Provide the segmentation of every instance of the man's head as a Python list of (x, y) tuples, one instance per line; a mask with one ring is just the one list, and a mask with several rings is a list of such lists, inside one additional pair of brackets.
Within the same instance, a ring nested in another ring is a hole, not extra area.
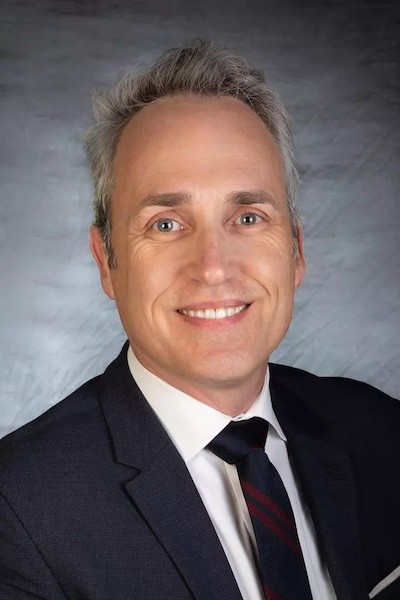
[(257, 388), (261, 383), (269, 355), (285, 334), (291, 319), (294, 289), (301, 283), (304, 270), (302, 241), (295, 204), (298, 180), (293, 160), (288, 118), (278, 99), (266, 85), (260, 72), (250, 69), (243, 59), (218, 46), (196, 42), (193, 46), (169, 51), (140, 76), (126, 75), (97, 101), (97, 123), (85, 139), (89, 162), (95, 185), (95, 221), (91, 233), (92, 250), (100, 269), (103, 287), (110, 297), (115, 298), (122, 321), (136, 355), (147, 368), (171, 383), (204, 401), (216, 390)]

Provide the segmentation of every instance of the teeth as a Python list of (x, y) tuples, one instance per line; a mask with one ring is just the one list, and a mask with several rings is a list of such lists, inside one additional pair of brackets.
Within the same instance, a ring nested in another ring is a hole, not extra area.
[(183, 309), (178, 311), (185, 315), (192, 317), (207, 319), (221, 319), (235, 315), (242, 311), (246, 306), (246, 304), (234, 307), (229, 307), (213, 309), (199, 310), (187, 310)]

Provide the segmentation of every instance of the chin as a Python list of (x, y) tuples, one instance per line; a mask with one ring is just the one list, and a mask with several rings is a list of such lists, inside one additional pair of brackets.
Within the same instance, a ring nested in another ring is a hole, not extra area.
[[(213, 387), (224, 387), (228, 388), (232, 386), (237, 386), (239, 382), (243, 382), (254, 376), (257, 371), (257, 365), (247, 365), (239, 356), (238, 359), (224, 362), (224, 361), (203, 360), (198, 362), (200, 368), (195, 372), (191, 371), (190, 378), (195, 381), (201, 382)], [(265, 365), (268, 363), (266, 358)]]

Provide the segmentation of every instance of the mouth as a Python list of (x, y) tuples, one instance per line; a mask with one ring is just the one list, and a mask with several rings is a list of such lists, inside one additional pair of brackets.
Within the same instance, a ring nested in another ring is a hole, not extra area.
[(218, 320), (223, 319), (234, 316), (240, 313), (247, 308), (250, 304), (242, 304), (242, 305), (219, 307), (214, 308), (198, 309), (179, 309), (178, 312), (183, 315), (196, 318), (210, 320)]

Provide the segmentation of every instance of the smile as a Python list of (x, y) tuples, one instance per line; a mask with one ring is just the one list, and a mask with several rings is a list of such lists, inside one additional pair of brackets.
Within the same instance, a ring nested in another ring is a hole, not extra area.
[(213, 308), (202, 310), (196, 310), (184, 309), (177, 311), (184, 315), (204, 319), (222, 319), (233, 316), (241, 312), (246, 308), (247, 304), (244, 304), (240, 306), (230, 307), (226, 307), (213, 309)]

